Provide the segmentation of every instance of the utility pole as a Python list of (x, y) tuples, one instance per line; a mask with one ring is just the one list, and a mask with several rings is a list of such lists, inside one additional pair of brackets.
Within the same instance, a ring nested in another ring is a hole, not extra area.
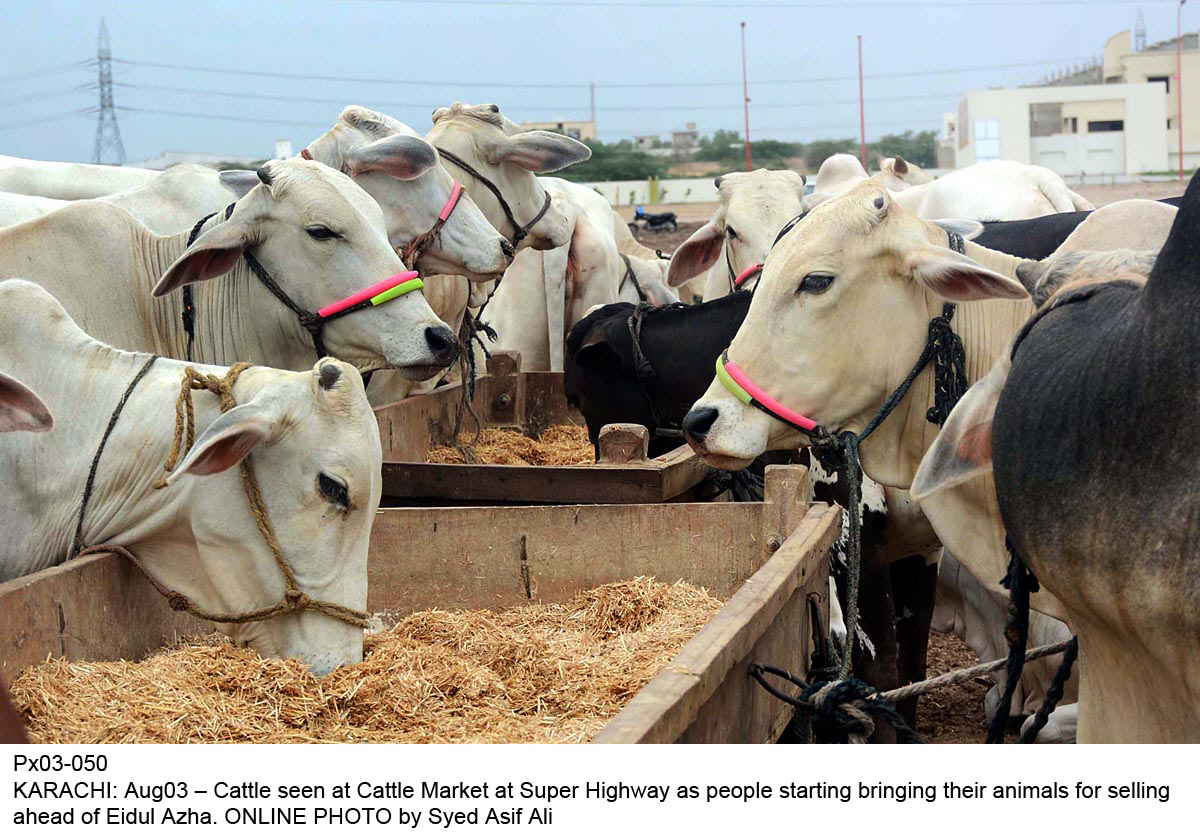
[(115, 111), (112, 84), (111, 49), (105, 21), (102, 17), (99, 31), (97, 56), (99, 75), (99, 113), (94, 146), (93, 163), (108, 163), (122, 166), (126, 159)]
[(860, 103), (860, 141), (861, 161), (865, 171), (867, 168), (867, 154), (865, 136), (865, 106), (863, 76), (862, 35), (857, 35), (858, 53), (858, 68)]
[(752, 170), (752, 160), (749, 123), (749, 105), (747, 63), (745, 34), (746, 22), (741, 21), (741, 39), (743, 67), (744, 110), (745, 126), (745, 146), (746, 168), (748, 172)]
[(1187, 0), (1180, 0), (1177, 12), (1177, 70), (1176, 77), (1177, 99), (1178, 152), (1179, 156), (1179, 179), (1182, 184), (1184, 180), (1183, 108), (1182, 91), (1182, 64), (1183, 36), (1181, 19), (1182, 15), (1182, 9)]
[(590, 118), (594, 131), (596, 128), (596, 114), (595, 91), (596, 86), (594, 82), (589, 83), (590, 99)]

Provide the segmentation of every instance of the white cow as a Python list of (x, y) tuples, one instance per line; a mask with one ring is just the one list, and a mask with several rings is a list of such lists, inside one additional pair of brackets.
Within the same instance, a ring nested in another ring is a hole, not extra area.
[[(311, 313), (405, 270), (386, 238), (382, 213), (377, 203), (347, 177), (319, 163), (295, 160), (269, 162), (260, 171), (262, 182), (237, 203), (228, 221), (222, 212), (208, 222), (192, 246), (187, 246), (188, 233), (156, 237), (121, 209), (98, 202), (82, 202), (25, 224), (0, 230), (0, 277), (27, 277), (51, 291), (89, 333), (113, 345), (180, 358), (187, 357), (187, 339), (183, 327), (180, 287), (195, 282), (195, 360), (228, 364), (241, 360), (294, 369), (308, 369), (315, 357), (313, 337), (296, 314), (253, 273), (242, 253), (251, 252), (291, 302)], [(328, 351), (364, 372), (393, 367), (418, 379), (451, 362), (457, 349), (454, 335), (436, 318), (420, 293), (411, 293), (328, 322), (322, 334)]]
[(123, 191), (147, 184), (159, 175), (159, 171), (129, 167), (41, 161), (0, 155), (0, 191), (65, 200), (87, 199)]
[(645, 302), (656, 306), (660, 306), (678, 302), (680, 298), (677, 292), (668, 285), (666, 280), (670, 262), (666, 259), (653, 256), (649, 258), (621, 253), (622, 261), (628, 259), (628, 264), (624, 266), (618, 292), (618, 301), (625, 301), (633, 303)]
[[(804, 211), (805, 178), (797, 172), (760, 170), (722, 175), (715, 180), (721, 202), (711, 219), (678, 247), (672, 256), (667, 281), (674, 288), (707, 270), (704, 301), (710, 301), (730, 293), (739, 277), (765, 260), (781, 230)], [(743, 279), (740, 288), (751, 289), (757, 282), (757, 275)]]
[[(240, 614), (277, 604), (283, 597), (284, 580), (248, 505), (237, 465), (250, 454), (270, 521), (300, 590), (310, 597), (360, 611), (366, 607), (368, 549), (371, 526), (380, 500), (382, 455), (378, 429), (358, 376), (349, 365), (325, 358), (306, 371), (289, 372), (255, 366), (242, 373), (232, 388), (237, 406), (222, 414), (217, 397), (204, 391), (194, 394), (196, 441), (169, 475), (164, 470), (176, 428), (176, 404), (187, 363), (159, 358), (134, 389), (105, 446), (80, 531), (80, 545), (118, 544), (138, 555), (157, 581), (211, 612)], [(5, 474), (6, 500), (1, 510), (0, 581), (62, 563), (78, 551), (75, 538), (83, 491), (95, 453), (119, 398), (149, 357), (110, 348), (85, 334), (50, 295), (31, 282), (0, 281), (0, 364), (34, 386), (60, 420), (49, 432), (28, 438), (0, 437), (0, 473)], [(319, 675), (362, 658), (362, 628), (306, 609), (264, 621), (218, 626), (237, 642), (268, 656), (301, 658)], [(201, 365), (199, 372), (224, 377), (226, 367)]]
[(592, 190), (558, 178), (539, 178), (554, 204), (566, 214), (572, 231), (569, 242), (561, 247), (540, 252), (527, 250), (520, 252), (487, 306), (485, 316), (498, 334), (497, 348), (520, 351), (523, 369), (561, 371), (565, 334), (592, 307), (617, 301), (625, 267), (613, 236), (613, 212), (606, 199)]

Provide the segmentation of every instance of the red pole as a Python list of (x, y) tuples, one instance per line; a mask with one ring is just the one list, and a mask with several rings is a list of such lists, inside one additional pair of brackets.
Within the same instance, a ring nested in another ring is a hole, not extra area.
[(1176, 76), (1177, 96), (1178, 149), (1179, 153), (1179, 179), (1182, 184), (1184, 180), (1183, 122), (1182, 81), (1182, 59), (1183, 37), (1181, 19), (1183, 6), (1187, 0), (1180, 0), (1177, 12), (1177, 72)]
[(751, 153), (749, 121), (749, 106), (747, 64), (745, 34), (746, 22), (741, 21), (741, 37), (743, 68), (744, 105), (746, 170), (751, 171), (753, 167)]
[(865, 105), (863, 80), (862, 35), (857, 35), (858, 49), (859, 88), (860, 98), (860, 133), (861, 161), (864, 169), (867, 169), (867, 156), (865, 136)]

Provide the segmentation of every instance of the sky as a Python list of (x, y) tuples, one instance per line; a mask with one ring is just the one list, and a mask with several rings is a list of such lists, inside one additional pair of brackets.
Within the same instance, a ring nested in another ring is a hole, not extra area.
[[(858, 135), (857, 35), (863, 35), (868, 139), (907, 129), (936, 129), (966, 90), (1033, 83), (1050, 71), (1098, 55), (1109, 35), (1133, 27), (1140, 7), (1150, 43), (1174, 36), (1175, 0), (1114, 1), (996, 0), (760, 0), (723, 4), (718, 0), (521, 0), (481, 0), (492, 5), (432, 0), (182, 0), (20, 3), (6, 0), (0, 14), (0, 154), (51, 160), (91, 161), (97, 116), (79, 111), (97, 106), (96, 67), (77, 64), (95, 58), (99, 20), (105, 17), (112, 45), (115, 101), (127, 158), (133, 161), (173, 149), (269, 158), (279, 137), (292, 139), (297, 150), (332, 125), (343, 105), (359, 103), (388, 113), (424, 133), (434, 108), (454, 101), (498, 103), (507, 116), (519, 121), (588, 117), (589, 83), (596, 84), (597, 127), (604, 142), (640, 134), (663, 134), (692, 121), (703, 134), (721, 128), (742, 130), (740, 21), (746, 21), (751, 109), (751, 137), (800, 140)], [(1200, 29), (1200, 3), (1183, 7), (1184, 29)], [(278, 78), (253, 73), (288, 74), (304, 78)]]

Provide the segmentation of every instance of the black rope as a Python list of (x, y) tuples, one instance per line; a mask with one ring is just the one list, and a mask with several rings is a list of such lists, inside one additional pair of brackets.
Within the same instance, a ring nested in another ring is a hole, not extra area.
[[(182, 324), (187, 337), (186, 358), (190, 363), (193, 359), (195, 332), (195, 316), (194, 293), (191, 283), (182, 286)], [(213, 212), (197, 221), (190, 233), (187, 240), (186, 247), (190, 248), (198, 237), (204, 225), (218, 213)], [(225, 211), (225, 221), (229, 219), (237, 202), (228, 205)]]
[(625, 274), (619, 286), (618, 293), (622, 290), (627, 281), (632, 282), (639, 299), (642, 303), (647, 303), (647, 297), (640, 283), (637, 278), (628, 255), (620, 254), (626, 269)]
[(1022, 675), (1028, 639), (1030, 594), (1039, 590), (1038, 580), (1006, 538), (1006, 546), (1010, 555), (1007, 573), (1000, 583), (1009, 590), (1008, 621), (1005, 634), (1009, 649), (1005, 684), (999, 705), (988, 729), (987, 743), (1003, 743), (1015, 691)]
[[(925, 743), (919, 734), (908, 725), (894, 705), (871, 686), (858, 679), (842, 679), (831, 682), (805, 682), (780, 669), (755, 663), (749, 666), (749, 675), (770, 694), (810, 716), (811, 729), (817, 743), (848, 743), (851, 736), (869, 737), (874, 728), (864, 725), (864, 720), (847, 711), (846, 706), (851, 705), (865, 712), (880, 716), (891, 725), (902, 743)], [(767, 674), (784, 680), (801, 689), (799, 696), (790, 695), (775, 686), (767, 679)]]
[(94, 485), (101, 457), (108, 441), (127, 402), (138, 385), (158, 359), (159, 355), (151, 355), (129, 383), (113, 411), (92, 459), (83, 491), (73, 544), (74, 553), (81, 551), (85, 546), (83, 539), (84, 517), (94, 489)]
[(1017, 741), (1022, 744), (1035, 743), (1038, 734), (1045, 726), (1050, 716), (1057, 706), (1063, 695), (1066, 683), (1070, 676), (1073, 666), (1078, 654), (1078, 638), (1073, 636), (1056, 671), (1041, 705), (1035, 714), (1029, 729), (1025, 730)]
[(437, 147), (439, 154), (478, 181), (494, 195), (514, 232), (509, 242), (515, 249), (523, 239), (527, 237), (530, 231), (546, 214), (551, 204), (552, 200), (550, 193), (543, 189), (544, 201), (541, 208), (534, 218), (524, 225), (518, 223), (512, 210), (499, 189), (494, 183), (460, 157), (442, 148)]

